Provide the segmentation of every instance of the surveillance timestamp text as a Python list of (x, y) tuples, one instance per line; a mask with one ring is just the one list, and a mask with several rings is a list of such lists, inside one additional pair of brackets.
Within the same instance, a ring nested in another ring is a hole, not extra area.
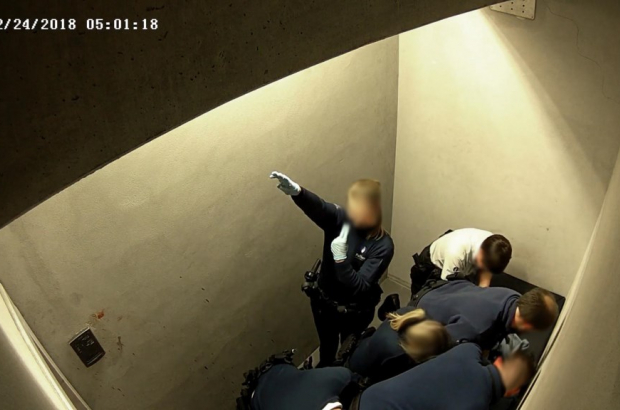
[(157, 18), (139, 19), (135, 20), (118, 18), (114, 19), (90, 18), (83, 21), (69, 18), (28, 18), (24, 19), (16, 18), (0, 18), (0, 31), (81, 31), (85, 30), (92, 31), (132, 31), (159, 30), (159, 22)]

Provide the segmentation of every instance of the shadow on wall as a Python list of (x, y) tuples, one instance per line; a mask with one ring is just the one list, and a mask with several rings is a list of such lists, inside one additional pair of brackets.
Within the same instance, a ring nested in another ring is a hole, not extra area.
[[(610, 100), (620, 89), (612, 91), (620, 70), (620, 49), (596, 42), (595, 54), (604, 56), (602, 65), (608, 74), (605, 95), (601, 92), (602, 72), (596, 64), (580, 55), (576, 46), (577, 30), (571, 21), (550, 14), (542, 2), (534, 22), (487, 10), (475, 11), (400, 35), (399, 106), (393, 232), (399, 250), (392, 264), (391, 274), (405, 281), (412, 262), (410, 255), (421, 250), (445, 230), (473, 226), (504, 234), (512, 241), (516, 253), (507, 271), (518, 277), (562, 294), (567, 292), (585, 250), (600, 209), (619, 148), (620, 105)], [(591, 1), (573, 2), (583, 13), (582, 40), (593, 31), (592, 37), (614, 37), (613, 45), (620, 35), (610, 24), (614, 19), (599, 15)], [(598, 16), (607, 21), (598, 25)]]
[[(318, 345), (308, 302), (300, 288), (303, 273), (321, 253), (321, 233), (268, 177), (270, 172), (279, 168), (329, 200), (340, 202), (350, 183), (363, 175), (383, 181), (387, 225), (390, 221), (396, 126), (398, 40), (394, 37), (365, 47), (286, 78), (212, 110), (119, 159), (58, 194), (0, 230), (0, 280), (59, 367), (93, 409), (230, 409), (239, 391), (243, 373), (277, 351), (297, 347), (302, 358)], [(106, 351), (106, 356), (90, 368), (84, 368), (68, 344), (70, 337), (89, 324)]]
[[(520, 72), (514, 75), (524, 77), (522, 84), (529, 86), (530, 101), (547, 119), (543, 122), (549, 127), (540, 130), (545, 137), (540, 140), (540, 144), (547, 144), (567, 159), (562, 171), (565, 176), (564, 184), (552, 189), (570, 190), (585, 203), (576, 219), (561, 221), (565, 224), (587, 224), (595, 219), (607, 189), (620, 144), (618, 132), (620, 128), (620, 71), (620, 31), (610, 25), (612, 20), (606, 15), (620, 15), (620, 2), (598, 1), (596, 9), (590, 2), (574, 2), (570, 4), (546, 0), (540, 0), (538, 6), (536, 21), (526, 24), (519, 20), (502, 14), (486, 12), (485, 16), (496, 37), (501, 40), (510, 57)], [(530, 38), (536, 39), (525, 45), (523, 41), (523, 30), (527, 30)], [(551, 213), (557, 207), (563, 207), (562, 203), (548, 202)], [(561, 241), (575, 242), (575, 236), (564, 236)], [(570, 281), (565, 280), (561, 288), (564, 293)], [(527, 271), (520, 267), (522, 276), (527, 277)], [(584, 242), (589, 236), (584, 235), (578, 242)], [(576, 258), (574, 268), (579, 266)]]
[[(538, 106), (553, 122), (557, 132), (550, 135), (558, 138), (552, 142), (560, 150), (571, 156), (581, 166), (581, 172), (575, 173), (573, 177), (583, 180), (582, 185), (589, 197), (595, 197), (606, 191), (617, 153), (617, 149), (609, 149), (611, 140), (620, 145), (620, 137), (609, 132), (610, 126), (620, 130), (620, 30), (609, 28), (610, 20), (605, 14), (620, 15), (620, 3), (607, 1), (607, 11), (603, 9), (605, 1), (594, 2), (602, 8), (585, 7), (576, 2), (570, 4), (546, 0), (539, 0), (536, 21), (529, 25), (509, 16), (489, 12), (485, 15), (497, 38), (501, 39), (522, 75), (527, 78), (525, 82), (538, 97)], [(538, 41), (524, 46), (522, 40), (523, 30), (529, 30)], [(574, 61), (566, 61), (566, 54), (573, 54)], [(590, 175), (594, 175), (597, 184), (593, 185)], [(563, 35), (547, 35), (555, 32)], [(565, 41), (566, 35), (571, 41)]]

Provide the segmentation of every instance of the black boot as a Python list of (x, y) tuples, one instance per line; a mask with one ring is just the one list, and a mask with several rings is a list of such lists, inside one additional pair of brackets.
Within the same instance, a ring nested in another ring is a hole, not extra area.
[(388, 314), (396, 312), (401, 307), (400, 303), (399, 294), (391, 294), (386, 297), (383, 303), (378, 310), (377, 314), (379, 319), (382, 321), (386, 320)]

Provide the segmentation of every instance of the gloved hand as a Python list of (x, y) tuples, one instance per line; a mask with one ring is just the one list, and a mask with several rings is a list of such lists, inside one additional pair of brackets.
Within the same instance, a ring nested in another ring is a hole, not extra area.
[(296, 196), (301, 192), (301, 187), (287, 176), (279, 172), (274, 171), (270, 175), (270, 179), (278, 179), (279, 183), (277, 187), (279, 189), (287, 195)]
[(347, 243), (347, 239), (349, 232), (350, 227), (348, 223), (342, 225), (342, 229), (339, 236), (334, 239), (331, 244), (331, 250), (334, 256), (334, 260), (338, 262), (341, 261), (346, 260), (347, 256), (348, 247)]
[(527, 339), (523, 339), (515, 334), (509, 334), (500, 344), (499, 349), (501, 353), (504, 358), (508, 358), (511, 354), (518, 350), (523, 351), (530, 349), (530, 343)]

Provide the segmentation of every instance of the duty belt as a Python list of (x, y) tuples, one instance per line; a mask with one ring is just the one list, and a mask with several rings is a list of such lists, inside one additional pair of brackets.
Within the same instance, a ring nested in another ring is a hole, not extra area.
[(245, 380), (242, 385), (240, 396), (236, 401), (237, 403), (237, 410), (251, 410), (251, 401), (252, 395), (256, 388), (260, 377), (277, 365), (284, 364), (293, 365), (293, 357), (295, 353), (295, 350), (288, 350), (276, 355), (272, 355), (265, 361), (256, 368), (252, 369), (244, 374)]
[(346, 304), (342, 304), (328, 297), (323, 291), (319, 289), (319, 293), (314, 299), (327, 306), (342, 314), (362, 312), (367, 310), (374, 309), (374, 307), (372, 308), (354, 303)]
[(427, 281), (421, 290), (417, 294), (413, 295), (411, 300), (408, 305), (412, 307), (417, 308), (419, 302), (423, 296), (432, 291), (443, 286), (449, 282), (439, 279), (432, 279)]

